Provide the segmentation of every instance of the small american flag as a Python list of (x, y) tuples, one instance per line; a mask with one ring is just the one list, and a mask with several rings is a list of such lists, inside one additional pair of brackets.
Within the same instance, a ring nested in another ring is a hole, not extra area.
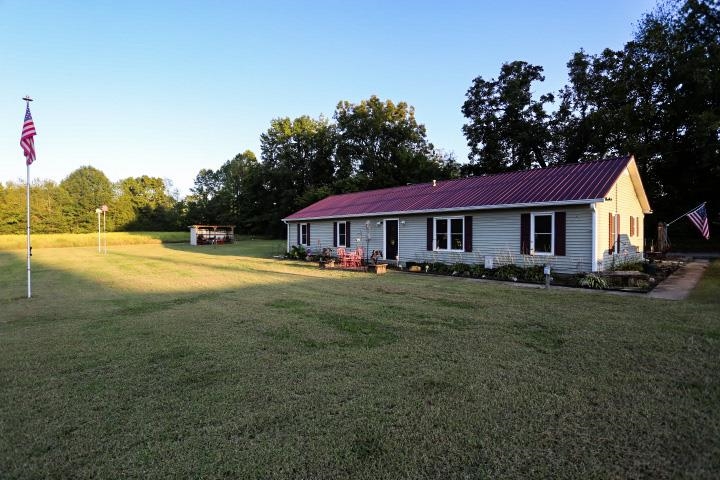
[(37, 135), (28, 104), (26, 108), (26, 112), (21, 137), (20, 144), (24, 152), (26, 159), (26, 163), (29, 167), (35, 160), (36, 156), (33, 137)]
[(709, 239), (709, 227), (706, 209), (705, 208), (705, 202), (697, 208), (688, 214), (688, 217), (691, 221), (698, 229), (701, 233), (703, 237), (707, 240)]

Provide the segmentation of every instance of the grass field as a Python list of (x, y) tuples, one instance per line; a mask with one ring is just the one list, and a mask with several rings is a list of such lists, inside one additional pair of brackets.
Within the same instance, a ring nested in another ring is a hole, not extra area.
[(270, 259), (282, 246), (275, 242), (246, 240), (233, 245), (200, 247), (166, 244), (116, 246), (100, 256), (95, 248), (36, 248), (33, 258), (33, 299), (26, 299), (24, 251), (0, 251), (0, 478), (354, 478), (369, 479), (480, 478), (716, 478), (720, 468), (720, 264), (714, 263), (689, 301), (675, 302), (578, 290), (528, 288), (462, 279), (392, 273), (383, 276), (319, 269), (311, 264)]
[[(80, 234), (32, 234), (31, 241), (33, 248), (48, 248), (71, 247), (93, 246), (97, 248), (99, 242), (103, 250), (105, 245), (109, 246), (141, 244), (166, 243), (189, 243), (189, 232), (111, 232), (103, 233), (98, 239), (98, 232)], [(27, 239), (25, 234), (0, 235), (0, 250), (7, 250), (26, 249)]]

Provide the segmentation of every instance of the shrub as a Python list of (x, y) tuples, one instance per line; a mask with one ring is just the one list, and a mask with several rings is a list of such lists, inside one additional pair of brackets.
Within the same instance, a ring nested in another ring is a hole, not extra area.
[(611, 267), (613, 271), (640, 271), (640, 272), (644, 271), (644, 262), (640, 261), (632, 261), (628, 262), (623, 262), (615, 264)]
[(500, 280), (509, 280), (516, 281), (521, 278), (524, 270), (523, 268), (513, 264), (506, 264), (494, 270), (493, 276), (494, 278)]
[(544, 280), (544, 267), (541, 265), (535, 265), (523, 269), (521, 278), (525, 281), (531, 282), (542, 283)]
[(471, 271), (471, 266), (467, 264), (463, 263), (455, 263), (450, 267), (450, 271), (451, 271), (453, 275), (457, 275), (460, 276), (465, 275), (467, 273), (469, 275)]
[(305, 259), (307, 255), (307, 252), (304, 246), (300, 245), (296, 245), (291, 247), (291, 249), (288, 253), (288, 258), (298, 260)]
[(579, 280), (579, 285), (585, 287), (595, 289), (604, 289), (608, 288), (608, 284), (606, 280), (602, 277), (594, 273), (589, 273)]

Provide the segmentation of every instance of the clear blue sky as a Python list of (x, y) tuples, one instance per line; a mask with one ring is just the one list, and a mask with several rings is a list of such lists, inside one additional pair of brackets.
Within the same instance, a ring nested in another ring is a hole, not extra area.
[(546, 81), (536, 90), (556, 92), (567, 82), (566, 64), (572, 53), (583, 47), (589, 53), (622, 48), (644, 13), (652, 11), (655, 0), (545, 1), (336, 1), (64, 1), (0, 0), (0, 182), (25, 178), (25, 164), (19, 142), (26, 93), (36, 98), (31, 107), (38, 134), (35, 138), (38, 158), (31, 168), (32, 177), (60, 181), (78, 167), (89, 164), (103, 171), (111, 181), (143, 174), (171, 179), (182, 195), (188, 193), (200, 168), (216, 169), (237, 153), (250, 149), (260, 156), (259, 135), (268, 129), (273, 117), (331, 116), (340, 99), (356, 103), (373, 95), (414, 106), (417, 120), (426, 126), (429, 141), (465, 162), (468, 150), (461, 128), (465, 120), (460, 111), (466, 91), (475, 77), (496, 78), (503, 62), (522, 60), (545, 67)]

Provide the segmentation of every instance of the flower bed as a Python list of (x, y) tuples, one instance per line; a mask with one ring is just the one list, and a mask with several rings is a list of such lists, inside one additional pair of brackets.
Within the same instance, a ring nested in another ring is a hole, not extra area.
[[(632, 264), (618, 264), (612, 271), (596, 273), (565, 274), (556, 272), (552, 272), (550, 279), (552, 285), (558, 286), (643, 292), (648, 292), (678, 268), (681, 262), (662, 261), (664, 262), (636, 262)], [(512, 264), (507, 264), (489, 270), (482, 265), (473, 265), (460, 263), (448, 264), (437, 262), (406, 262), (406, 270), (412, 273), (443, 275), (538, 284), (545, 283), (544, 267), (540, 265), (528, 267), (522, 267)]]

